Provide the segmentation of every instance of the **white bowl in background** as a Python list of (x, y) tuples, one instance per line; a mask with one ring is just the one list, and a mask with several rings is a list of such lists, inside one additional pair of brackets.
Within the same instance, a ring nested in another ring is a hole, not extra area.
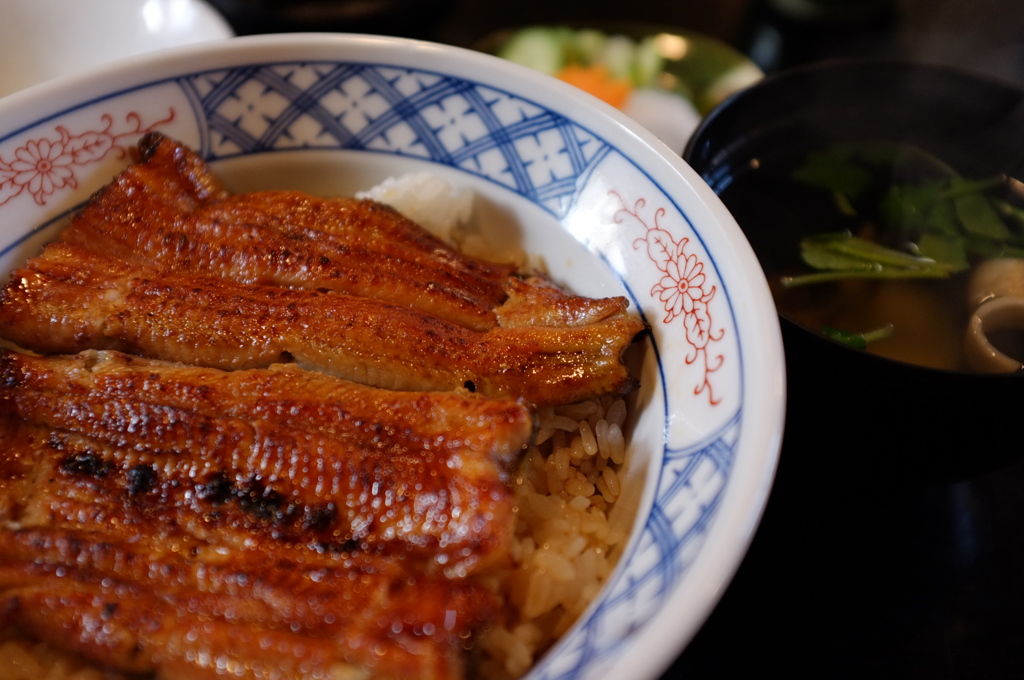
[(224, 18), (203, 0), (0, 0), (0, 64), (0, 97), (55, 77), (80, 73), (100, 64), (158, 49), (232, 37), (233, 31)]
[(408, 40), (371, 36), (301, 34), (242, 38), (161, 52), (37, 86), (0, 100), (0, 271), (9, 271), (54, 237), (64, 218), (126, 165), (125, 153), (147, 130), (158, 130), (195, 148), (234, 189), (299, 188), (323, 194), (351, 194), (391, 175), (427, 170), (475, 191), (486, 234), (499, 243), (512, 241), (543, 257), (554, 279), (586, 295), (625, 294), (652, 328), (645, 347), (630, 463), (623, 473), (630, 540), (611, 579), (586, 614), (532, 670), (530, 678), (656, 678), (690, 640), (720, 597), (744, 555), (764, 509), (776, 466), (784, 418), (784, 363), (777, 316), (762, 270), (738, 227), (713, 192), (678, 156), (623, 114), (552, 78), (478, 52)]

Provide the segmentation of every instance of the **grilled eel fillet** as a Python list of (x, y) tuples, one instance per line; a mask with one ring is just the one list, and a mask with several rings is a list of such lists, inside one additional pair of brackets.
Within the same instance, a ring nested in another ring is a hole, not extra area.
[(378, 558), (353, 565), (319, 564), (293, 560), (261, 545), (247, 551), (226, 553), (221, 546), (178, 536), (149, 537), (138, 531), (71, 528), (34, 527), (0, 532), (0, 624), (14, 625), (35, 638), (80, 655), (102, 667), (129, 673), (159, 673), (158, 677), (194, 680), (229, 677), (257, 679), (357, 678), (445, 680), (461, 677), (466, 669), (460, 652), (465, 639), (496, 613), (495, 596), (478, 583), (412, 574), (399, 560)]
[(506, 478), (532, 431), (532, 416), (518, 402), (454, 394), (401, 393), (373, 389), (288, 366), (231, 373), (92, 350), (72, 357), (37, 357), (4, 350), (0, 360), (0, 620), (104, 666), (127, 672), (159, 672), (162, 678), (213, 678), (226, 664), (248, 678), (307, 678), (329, 669), (338, 678), (458, 678), (462, 673), (464, 639), (498, 613), (495, 593), (465, 575), (504, 561), (512, 529), (512, 501)]
[(36, 357), (4, 350), (0, 355), (0, 413), (55, 430), (49, 445), (80, 467), (119, 474), (128, 493), (136, 485), (160, 491), (131, 496), (150, 520), (189, 528), (194, 535), (218, 539), (241, 549), (253, 535), (316, 549), (404, 555), (424, 562), (424, 569), (457, 576), (505, 558), (513, 519), (513, 501), (507, 478), (533, 431), (532, 415), (518, 402), (447, 393), (415, 393), (378, 390), (289, 366), (231, 372), (153, 361), (114, 352), (89, 352), (67, 357)]
[(139, 142), (140, 159), (99, 192), (73, 220), (62, 239), (135, 263), (249, 284), (254, 283), (335, 291), (410, 307), (440, 319), (482, 332), (496, 326), (580, 326), (622, 314), (629, 304), (623, 297), (592, 299), (564, 293), (538, 278), (523, 279), (516, 275), (514, 266), (483, 261), (463, 255), (387, 206), (371, 201), (346, 198), (320, 198), (297, 192), (275, 191), (231, 195), (196, 153), (158, 133), (149, 133)]
[(436, 391), (469, 388), (485, 395), (519, 397), (538, 407), (570, 403), (606, 394), (626, 394), (637, 384), (622, 361), (622, 354), (644, 324), (625, 313), (584, 326), (492, 328), (483, 333), (438, 319), (408, 307), (334, 292), (235, 282), (153, 269), (123, 261), (67, 243), (53, 243), (16, 273), (0, 294), (0, 334), (30, 350), (46, 353), (73, 353), (87, 349), (114, 349), (156, 358), (224, 369), (256, 368), (287, 361), (369, 385), (391, 389)]

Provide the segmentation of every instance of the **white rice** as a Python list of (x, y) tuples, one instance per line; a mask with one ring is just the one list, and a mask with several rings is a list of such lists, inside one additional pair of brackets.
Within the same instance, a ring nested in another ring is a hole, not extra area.
[(357, 198), (374, 200), (388, 205), (437, 236), (448, 241), (454, 240), (454, 231), (470, 222), (473, 205), (473, 193), (467, 190), (457, 190), (441, 178), (426, 172), (392, 177), (369, 189), (356, 194)]
[(522, 248), (514, 247), (500, 250), (496, 249), (492, 241), (482, 234), (476, 216), (476, 197), (473, 191), (456, 189), (443, 179), (429, 173), (413, 173), (389, 178), (370, 189), (356, 193), (356, 198), (371, 199), (389, 205), (439, 238), (458, 249), (466, 255), (504, 263), (514, 263), (521, 268), (543, 269), (542, 259), (528, 256)]

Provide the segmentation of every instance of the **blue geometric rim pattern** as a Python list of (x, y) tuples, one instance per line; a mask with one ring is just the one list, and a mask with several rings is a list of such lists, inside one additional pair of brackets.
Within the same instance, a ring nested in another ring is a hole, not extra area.
[[(562, 116), (492, 88), (428, 72), (366, 64), (310, 63), (269, 65), (211, 72), (179, 79), (207, 124), (208, 136), (201, 152), (210, 159), (285, 149), (350, 149), (404, 155), (460, 169), (502, 185), (561, 218), (570, 206), (579, 181), (611, 148)], [(272, 118), (263, 114), (268, 110), (276, 112)]]
[[(607, 142), (554, 111), (486, 85), (426, 71), (380, 64), (324, 62), (266, 64), (201, 72), (173, 79), (191, 102), (200, 127), (200, 153), (210, 161), (273, 151), (340, 148), (405, 156), (459, 169), (515, 192), (561, 219), (569, 212), (589, 173), (616, 149)], [(529, 677), (554, 680), (595, 677), (662, 606), (698, 553), (723, 496), (735, 459), (742, 418), (742, 406), (718, 431), (704, 441), (679, 450), (665, 447), (650, 516), (593, 613), (561, 642), (561, 652), (544, 660)], [(168, 83), (163, 81), (132, 88), (134, 92)], [(665, 374), (655, 345), (662, 383)], [(671, 404), (664, 404), (667, 429)]]

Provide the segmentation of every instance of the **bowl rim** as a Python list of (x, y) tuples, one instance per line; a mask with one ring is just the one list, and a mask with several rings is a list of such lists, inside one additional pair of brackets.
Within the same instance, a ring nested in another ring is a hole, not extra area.
[(730, 95), (705, 115), (688, 140), (682, 153), (683, 159), (692, 164), (698, 151), (697, 146), (708, 129), (721, 124), (719, 120), (736, 115), (736, 108), (749, 100), (755, 100), (770, 95), (773, 91), (795, 81), (832, 77), (837, 74), (857, 71), (882, 73), (888, 75), (898, 72), (907, 73), (926, 73), (938, 77), (949, 77), (1024, 96), (1024, 84), (981, 71), (958, 65), (901, 56), (858, 56), (854, 57), (837, 57), (800, 65), (766, 74), (761, 80)]

